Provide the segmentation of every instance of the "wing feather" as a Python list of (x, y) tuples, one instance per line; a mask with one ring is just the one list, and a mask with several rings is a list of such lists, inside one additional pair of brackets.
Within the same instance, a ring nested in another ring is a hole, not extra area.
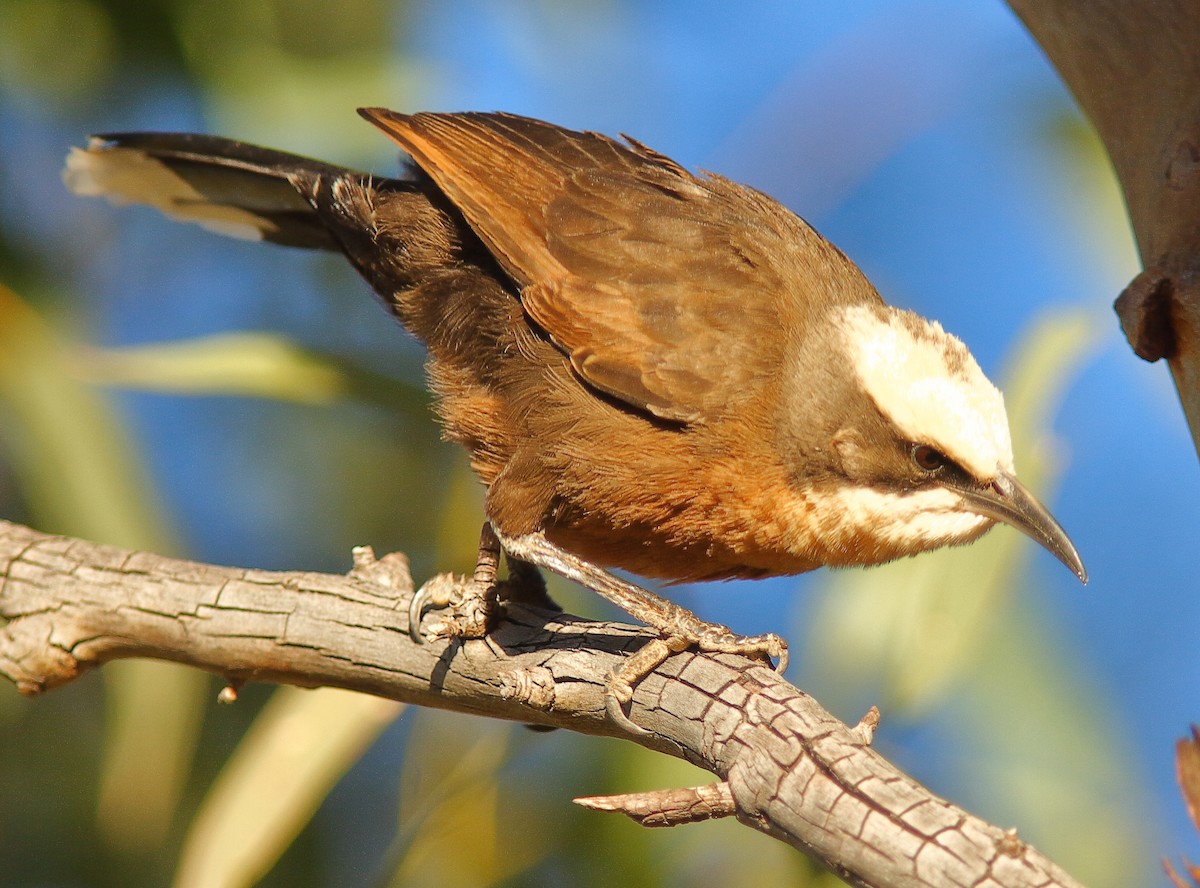
[(841, 256), (804, 222), (758, 192), (716, 176), (699, 177), (631, 139), (628, 146), (598, 134), (574, 132), (529, 119), (499, 114), (398, 114), (379, 108), (360, 112), (394, 139), (451, 199), (518, 286), (525, 311), (568, 354), (577, 373), (592, 386), (654, 416), (681, 422), (704, 422), (732, 408), (779, 372), (788, 336), (778, 334), (784, 299), (795, 295), (788, 272), (816, 245)]

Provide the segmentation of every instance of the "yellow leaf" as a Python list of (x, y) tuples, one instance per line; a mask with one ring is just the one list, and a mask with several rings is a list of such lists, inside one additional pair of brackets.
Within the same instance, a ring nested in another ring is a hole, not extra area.
[(175, 888), (237, 888), (252, 885), (265, 875), (311, 817), (340, 777), (356, 762), (366, 748), (404, 709), (401, 703), (328, 687), (310, 691), (285, 686), (278, 689), (256, 720), (210, 790), (187, 835), (174, 883)]

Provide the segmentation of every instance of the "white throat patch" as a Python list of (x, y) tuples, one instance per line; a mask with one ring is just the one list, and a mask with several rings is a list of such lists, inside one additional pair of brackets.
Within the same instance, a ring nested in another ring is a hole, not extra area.
[(914, 313), (882, 305), (856, 305), (845, 309), (838, 327), (846, 337), (851, 363), (864, 388), (881, 412), (911, 441), (935, 446), (977, 478), (991, 478), (998, 467), (1011, 472), (1014, 454), (1002, 394), (992, 385), (962, 342), (942, 329), (938, 323), (927, 321)]

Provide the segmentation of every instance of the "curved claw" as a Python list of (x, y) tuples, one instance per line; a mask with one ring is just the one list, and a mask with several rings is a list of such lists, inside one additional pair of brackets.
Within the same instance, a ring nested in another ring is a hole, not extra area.
[(455, 578), (446, 574), (439, 574), (426, 582), (414, 592), (408, 608), (408, 633), (415, 643), (424, 644), (425, 640), (420, 631), (422, 619), (427, 610), (444, 607), (450, 604), (455, 586)]
[(624, 706), (632, 700), (633, 688), (629, 682), (621, 676), (623, 666), (609, 674), (606, 682), (605, 697), (605, 707), (608, 718), (625, 730), (637, 736), (645, 736), (653, 733), (633, 723), (624, 710)]
[[(768, 662), (777, 673), (784, 673), (789, 662), (789, 647), (787, 641), (779, 635), (772, 633), (750, 636), (735, 635), (725, 626), (718, 624), (697, 624), (704, 627), (703, 631), (680, 637), (685, 640), (695, 644), (700, 650), (715, 653), (734, 653), (752, 657), (760, 657)], [(672, 650), (682, 650), (680, 646)]]
[(789, 662), (789, 648), (786, 642), (780, 638), (781, 646), (774, 655), (777, 660), (777, 664), (773, 667), (777, 673), (782, 675), (785, 672)]
[(431, 596), (428, 590), (428, 584), (424, 584), (415, 592), (410, 601), (408, 609), (408, 634), (415, 644), (424, 644), (425, 640), (420, 631), (421, 622), (425, 611), (430, 605)]
[(621, 704), (613, 693), (609, 692), (606, 696), (606, 713), (610, 720), (635, 736), (648, 736), (652, 733), (631, 721), (625, 713)]

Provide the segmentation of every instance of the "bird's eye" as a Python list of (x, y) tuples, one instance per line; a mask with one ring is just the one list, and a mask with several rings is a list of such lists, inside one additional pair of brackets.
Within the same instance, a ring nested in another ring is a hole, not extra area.
[(944, 455), (934, 448), (927, 445), (916, 444), (912, 446), (911, 453), (912, 460), (919, 469), (926, 472), (935, 472), (943, 468), (949, 462)]

